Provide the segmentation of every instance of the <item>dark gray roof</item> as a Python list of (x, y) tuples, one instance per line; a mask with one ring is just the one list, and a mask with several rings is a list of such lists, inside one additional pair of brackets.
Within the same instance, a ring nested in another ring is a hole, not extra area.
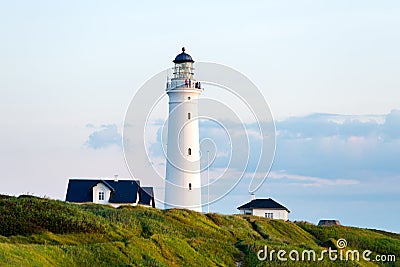
[(339, 221), (340, 220), (320, 220), (318, 224), (318, 226), (328, 226), (337, 225), (341, 225)]
[(139, 204), (153, 206), (151, 207), (155, 207), (154, 195), (153, 191), (153, 187), (141, 187), (140, 194), (140, 200)]
[(242, 209), (258, 209), (256, 208), (263, 209), (271, 209), (282, 210), (286, 210), (289, 212), (290, 212), (287, 208), (270, 198), (266, 199), (255, 199), (237, 208), (237, 209), (241, 210)]
[(185, 54), (185, 49), (183, 46), (182, 51), (182, 53), (178, 54), (173, 62), (176, 63), (192, 62), (193, 63), (194, 61), (190, 55), (186, 53)]
[(116, 181), (112, 180), (90, 179), (70, 179), (68, 185), (67, 193), (66, 197), (66, 201), (71, 202), (83, 203), (88, 202), (93, 202), (93, 197), (92, 188), (101, 182), (111, 190), (110, 203), (137, 203), (137, 195), (139, 191), (140, 186), (140, 182), (135, 180), (120, 180)]

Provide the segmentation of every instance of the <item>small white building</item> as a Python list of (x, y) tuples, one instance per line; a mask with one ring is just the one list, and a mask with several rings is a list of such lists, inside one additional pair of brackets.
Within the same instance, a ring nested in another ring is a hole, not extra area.
[(116, 179), (112, 180), (98, 179), (69, 179), (66, 200), (67, 202), (78, 203), (88, 203), (105, 204), (117, 207), (123, 205), (129, 205), (133, 206), (140, 205), (152, 207), (155, 207), (154, 195), (152, 187), (141, 187), (139, 181), (135, 180), (120, 180)]
[(253, 199), (249, 202), (237, 208), (241, 212), (239, 213), (243, 214), (258, 216), (273, 219), (279, 219), (287, 221), (288, 219), (288, 214), (291, 212), (287, 208), (270, 198), (266, 199)]

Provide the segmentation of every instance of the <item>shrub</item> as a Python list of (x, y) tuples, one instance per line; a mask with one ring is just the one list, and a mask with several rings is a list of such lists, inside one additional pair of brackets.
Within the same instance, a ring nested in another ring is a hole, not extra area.
[(60, 201), (50, 200), (24, 196), (19, 198), (6, 198), (0, 199), (0, 235), (6, 236), (19, 235), (26, 235), (48, 231), (59, 234), (70, 233), (78, 233), (83, 232), (87, 233), (104, 232), (105, 229), (99, 219), (78, 209), (72, 205), (67, 204)]

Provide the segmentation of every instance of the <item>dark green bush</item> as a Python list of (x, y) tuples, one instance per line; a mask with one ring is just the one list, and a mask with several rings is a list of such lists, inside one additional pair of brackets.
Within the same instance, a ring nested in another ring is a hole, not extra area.
[(42, 199), (35, 197), (30, 197), (25, 196), (17, 198), (6, 198), (0, 199), (0, 235), (6, 236), (19, 235), (26, 235), (48, 231), (59, 234), (72, 233), (87, 233), (104, 232), (104, 227), (99, 219), (92, 215), (86, 213), (72, 205), (69, 205), (60, 201)]

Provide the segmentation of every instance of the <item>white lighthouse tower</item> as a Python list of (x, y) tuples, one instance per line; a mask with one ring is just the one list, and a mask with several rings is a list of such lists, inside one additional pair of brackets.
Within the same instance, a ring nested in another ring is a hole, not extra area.
[(182, 48), (182, 52), (172, 61), (175, 63), (173, 77), (167, 84), (166, 91), (169, 97), (168, 137), (167, 146), (166, 183), (165, 184), (165, 208), (186, 208), (201, 212), (201, 189), (200, 166), (199, 132), (198, 113), (198, 99), (202, 91), (200, 83), (195, 80), (193, 70), (193, 60), (191, 56), (185, 52), (185, 48)]

